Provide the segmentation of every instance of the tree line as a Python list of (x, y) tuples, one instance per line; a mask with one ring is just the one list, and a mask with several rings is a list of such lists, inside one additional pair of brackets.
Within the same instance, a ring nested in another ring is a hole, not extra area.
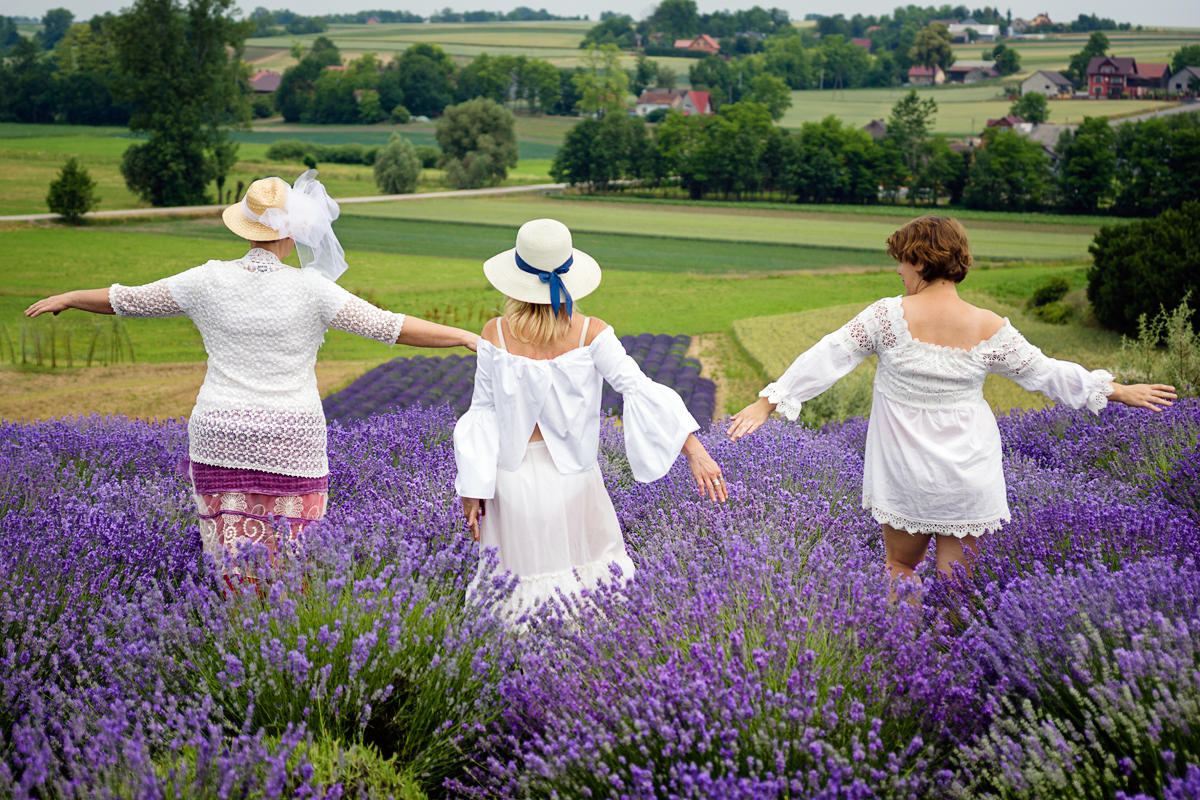
[(937, 205), (940, 200), (978, 210), (1054, 210), (1062, 213), (1152, 216), (1200, 198), (1200, 175), (1188, 166), (1200, 162), (1200, 115), (1186, 114), (1110, 126), (1105, 118), (1087, 119), (1077, 130), (1064, 132), (1051, 155), (1043, 146), (1014, 130), (988, 129), (978, 147), (954, 146), (943, 137), (930, 135), (937, 102), (911, 91), (892, 108), (886, 135), (878, 139), (831, 116), (790, 133), (775, 126), (766, 104), (743, 101), (726, 105), (714, 116), (685, 116), (673, 111), (656, 125), (617, 112), (582, 121), (569, 132), (550, 172), (555, 179), (596, 191), (683, 191), (691, 198), (773, 199), (806, 203), (868, 204), (904, 200), (913, 204)]

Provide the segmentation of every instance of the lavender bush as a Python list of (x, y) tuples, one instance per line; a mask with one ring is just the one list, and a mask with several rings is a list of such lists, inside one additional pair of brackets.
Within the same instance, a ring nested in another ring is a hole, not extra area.
[(94, 417), (0, 428), (0, 795), (18, 797), (420, 797), (430, 796), (1194, 798), (1200, 790), (1200, 401), (1187, 401), (1160, 415), (1110, 407), (1099, 417), (1061, 409), (1000, 419), (1013, 521), (986, 544), (973, 576), (937, 581), (930, 566), (890, 604), (878, 527), (859, 504), (865, 420), (857, 419), (816, 429), (772, 421), (752, 438), (730, 445), (714, 431), (701, 436), (729, 479), (732, 501), (720, 508), (700, 500), (682, 460), (661, 482), (633, 482), (617, 426), (603, 427), (600, 461), (638, 571), (632, 583), (538, 611), (516, 636), (484, 610), (512, 588), (506, 575), (482, 581), (480, 601), (466, 599), (481, 557), (464, 532), (452, 486), (452, 403), (330, 427), (331, 512), (273, 572), (256, 552), (244, 556), (267, 580), (227, 592), (201, 554), (189, 487), (178, 466), (187, 448), (183, 425)]
[[(376, 367), (339, 392), (325, 399), (324, 408), (328, 420), (346, 423), (418, 405), (427, 408), (445, 406), (452, 408), (456, 416), (461, 416), (471, 405), (476, 357), (452, 355), (445, 357), (427, 357), (399, 358)], [(688, 409), (700, 424), (706, 426), (711, 422), (715, 409), (715, 382), (700, 376), (701, 366), (697, 360), (684, 357), (691, 337), (644, 334), (622, 337), (620, 341), (650, 379), (673, 388), (681, 395)], [(619, 416), (624, 408), (621, 397), (606, 381), (601, 406), (605, 412)]]

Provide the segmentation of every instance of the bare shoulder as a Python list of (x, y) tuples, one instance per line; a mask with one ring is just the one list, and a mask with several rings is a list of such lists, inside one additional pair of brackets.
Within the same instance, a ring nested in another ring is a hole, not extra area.
[(602, 333), (609, 327), (607, 323), (596, 317), (590, 317), (588, 323), (588, 328), (585, 343), (589, 345)]
[(1006, 320), (993, 311), (975, 306), (971, 306), (974, 312), (976, 325), (978, 326), (981, 341), (989, 339), (998, 333), (1006, 324)]
[(481, 337), (495, 346), (499, 346), (499, 342), (497, 330), (501, 317), (494, 317), (486, 322), (481, 332)]

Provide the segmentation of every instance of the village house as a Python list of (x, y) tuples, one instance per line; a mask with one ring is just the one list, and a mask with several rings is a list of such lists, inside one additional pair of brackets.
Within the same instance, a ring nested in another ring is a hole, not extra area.
[(940, 66), (929, 67), (919, 66), (912, 66), (907, 73), (909, 84), (913, 86), (922, 86), (941, 85), (945, 83), (946, 79), (945, 73)]
[(715, 54), (720, 51), (720, 47), (717, 41), (707, 34), (701, 34), (693, 39), (683, 39), (675, 40), (674, 45), (675, 49), (680, 49)]
[(887, 132), (886, 122), (882, 119), (873, 119), (861, 129), (865, 131), (874, 139), (881, 139), (885, 137)]
[(256, 93), (273, 93), (278, 89), (281, 83), (282, 76), (278, 73), (267, 71), (258, 71), (250, 78), (249, 83), (252, 89)]
[(1196, 90), (1192, 88), (1193, 85), (1200, 86), (1200, 66), (1187, 66), (1174, 75), (1169, 80), (1169, 92), (1181, 95), (1195, 94)]
[(1119, 98), (1128, 91), (1128, 83), (1130, 78), (1138, 73), (1136, 59), (1132, 57), (1095, 56), (1091, 58), (1087, 70), (1089, 96), (1096, 98)]
[(1039, 70), (1021, 82), (1021, 94), (1036, 93), (1043, 94), (1048, 98), (1068, 96), (1073, 92), (1073, 84), (1058, 72), (1050, 70)]
[(644, 117), (653, 111), (660, 109), (670, 111), (675, 109), (685, 116), (698, 115), (710, 115), (714, 113), (710, 93), (702, 91), (650, 89), (643, 92), (638, 98), (635, 111), (638, 116)]
[(953, 64), (945, 69), (946, 78), (947, 82), (970, 84), (990, 78), (1001, 77), (996, 69), (994, 61), (970, 60), (956, 60)]
[(986, 25), (970, 21), (959, 24), (948, 25), (953, 43), (967, 43), (972, 41), (969, 32), (973, 30), (977, 35), (975, 41), (986, 43), (996, 42), (1000, 37), (1001, 33), (998, 25)]
[(860, 37), (850, 38), (850, 42), (863, 48), (870, 52), (871, 48), (871, 40), (868, 38)]
[(1045, 12), (1039, 14), (1029, 23), (1029, 27), (1034, 27), (1049, 26), (1053, 25), (1052, 19)]
[(995, 128), (999, 130), (1016, 130), (1019, 132), (1028, 133), (1033, 129), (1033, 124), (1025, 121), (1022, 117), (1015, 115), (1007, 115), (998, 119), (988, 119), (986, 126), (988, 128)]
[(1170, 73), (1170, 65), (1165, 63), (1145, 63), (1137, 64), (1136, 73), (1128, 79), (1129, 92), (1132, 97), (1144, 97), (1153, 92), (1167, 92), (1169, 87)]

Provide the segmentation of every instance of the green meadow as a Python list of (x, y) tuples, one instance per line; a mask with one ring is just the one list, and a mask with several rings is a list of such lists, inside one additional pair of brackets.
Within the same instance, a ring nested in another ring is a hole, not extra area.
[[(528, 220), (543, 217), (558, 218), (575, 231), (635, 235), (670, 239), (765, 243), (880, 252), (886, 250), (886, 239), (898, 226), (898, 219), (824, 215), (814, 218), (796, 210), (663, 205), (594, 202), (586, 203), (550, 196), (524, 196), (520, 197), (444, 199), (374, 203), (345, 208), (343, 215), (441, 222), (468, 220), (475, 224), (503, 225), (514, 229)], [(1085, 258), (1095, 229), (1091, 226), (1036, 226), (1031, 229), (1013, 230), (1011, 225), (965, 220), (976, 256), (999, 260), (1056, 260)]]

